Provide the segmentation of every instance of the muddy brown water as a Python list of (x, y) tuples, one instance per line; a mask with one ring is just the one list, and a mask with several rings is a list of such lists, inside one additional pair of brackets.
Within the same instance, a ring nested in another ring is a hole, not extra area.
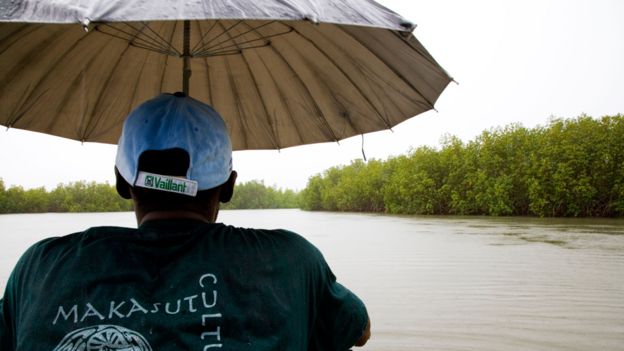
[[(367, 303), (373, 326), (373, 336), (365, 350), (624, 350), (624, 220), (607, 220), (459, 217), (409, 217), (357, 214), (310, 212), (295, 210), (240, 210), (221, 212), (219, 220), (232, 225), (288, 229), (298, 232), (320, 248), (339, 280), (359, 295)], [(11, 270), (21, 254), (29, 245), (45, 237), (66, 234), (95, 225), (135, 226), (133, 213), (89, 213), (85, 214), (33, 214), (0, 216), (0, 287), (3, 291)]]

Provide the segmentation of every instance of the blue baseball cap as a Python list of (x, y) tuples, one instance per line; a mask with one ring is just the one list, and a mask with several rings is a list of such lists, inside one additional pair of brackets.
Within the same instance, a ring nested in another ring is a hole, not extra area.
[[(115, 165), (119, 173), (130, 185), (176, 192), (194, 196), (198, 190), (206, 190), (219, 186), (228, 180), (232, 171), (232, 146), (225, 123), (221, 117), (212, 107), (181, 93), (162, 94), (141, 104), (129, 114), (124, 123), (122, 133), (119, 140)], [(185, 150), (189, 154), (190, 163), (185, 177), (176, 177), (169, 175), (159, 175), (142, 172), (138, 170), (139, 158), (143, 152), (150, 150), (164, 150), (178, 148)]]

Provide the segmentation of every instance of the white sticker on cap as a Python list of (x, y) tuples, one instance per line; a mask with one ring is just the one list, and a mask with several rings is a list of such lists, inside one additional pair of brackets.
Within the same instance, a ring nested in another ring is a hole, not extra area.
[(192, 196), (196, 196), (198, 187), (198, 182), (182, 178), (164, 175), (155, 174), (141, 171), (138, 175), (134, 186), (170, 192)]

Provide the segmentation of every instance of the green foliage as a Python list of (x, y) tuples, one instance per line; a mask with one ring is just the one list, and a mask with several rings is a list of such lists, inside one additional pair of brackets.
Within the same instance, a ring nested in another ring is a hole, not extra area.
[(0, 178), (0, 213), (30, 213), (53, 212), (98, 212), (129, 211), (133, 209), (131, 201), (123, 199), (117, 194), (114, 186), (107, 184), (87, 183), (81, 181), (57, 186), (52, 192), (47, 192), (43, 187), (39, 188), (26, 190), (18, 186), (6, 189), (2, 180)]
[(571, 216), (624, 216), (624, 116), (618, 115), (596, 119), (583, 115), (573, 120), (553, 119), (546, 126), (528, 129), (516, 124), (485, 131), (472, 141), (465, 143), (453, 136), (444, 137), (441, 148), (420, 147), (405, 155), (382, 161), (374, 160), (367, 163), (356, 161), (347, 166), (331, 168), (322, 174), (311, 177), (301, 195), (301, 208), (313, 210), (385, 212), (393, 213), (420, 214)]
[[(516, 124), (485, 131), (467, 144), (452, 136), (445, 137), (440, 148), (420, 147), (405, 155), (386, 160), (354, 161), (349, 166), (334, 167), (310, 178), (306, 188), (300, 193), (265, 186), (262, 182), (254, 181), (237, 185), (233, 200), (223, 208), (289, 208), (300, 207), (311, 210), (383, 212), (413, 214), (502, 215), (565, 216), (597, 216), (608, 217), (624, 215), (624, 116), (618, 115), (595, 119), (584, 115), (572, 120), (553, 119), (545, 126), (529, 129)], [(43, 188), (25, 190), (20, 187), (7, 188), (0, 178), (0, 213), (131, 211), (131, 202), (120, 198), (112, 185), (81, 182), (60, 185), (49, 193)]]
[[(132, 211), (132, 201), (121, 198), (117, 193), (114, 186), (108, 184), (88, 183), (83, 181), (59, 185), (53, 190), (48, 192), (43, 188), (26, 190), (18, 186), (6, 189), (3, 180), (0, 178), (0, 213), (30, 213), (53, 212), (101, 212)], [(299, 199), (298, 194), (291, 190), (283, 190), (265, 186), (262, 182), (254, 181), (237, 185), (232, 201), (223, 207), (228, 209), (241, 208), (298, 208)]]
[(284, 190), (273, 187), (268, 187), (262, 182), (253, 180), (246, 183), (237, 184), (234, 190), (234, 194), (232, 200), (228, 203), (222, 204), (221, 209), (257, 209), (280, 208), (297, 208), (299, 205), (299, 200), (298, 193), (288, 189)]
[(330, 210), (380, 212), (385, 210), (383, 198), (382, 186), (389, 176), (387, 169), (381, 161), (372, 160), (367, 163), (358, 160), (346, 167), (336, 167), (326, 170), (322, 176), (317, 175), (309, 179), (307, 187), (301, 194), (301, 205), (304, 209), (313, 210)]
[(65, 185), (59, 184), (50, 194), (50, 212), (105, 212), (128, 211), (132, 211), (132, 205), (131, 201), (121, 198), (117, 193), (114, 186), (107, 184), (100, 184), (93, 182), (89, 183), (83, 182), (76, 182)]

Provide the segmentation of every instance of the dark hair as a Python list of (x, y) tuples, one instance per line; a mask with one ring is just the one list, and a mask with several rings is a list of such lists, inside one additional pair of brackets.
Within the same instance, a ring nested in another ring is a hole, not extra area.
[[(120, 176), (116, 169), (117, 179), (117, 190), (120, 195), (125, 198), (130, 198), (130, 187), (135, 201), (135, 206), (139, 207), (144, 211), (192, 210), (209, 206), (213, 198), (217, 188), (199, 191), (195, 197), (174, 193), (138, 187), (132, 187)], [(185, 150), (178, 148), (173, 149), (159, 150), (149, 150), (142, 153), (139, 159), (138, 166), (138, 170), (151, 173), (173, 176), (186, 176), (190, 163), (190, 158), (188, 154)]]

